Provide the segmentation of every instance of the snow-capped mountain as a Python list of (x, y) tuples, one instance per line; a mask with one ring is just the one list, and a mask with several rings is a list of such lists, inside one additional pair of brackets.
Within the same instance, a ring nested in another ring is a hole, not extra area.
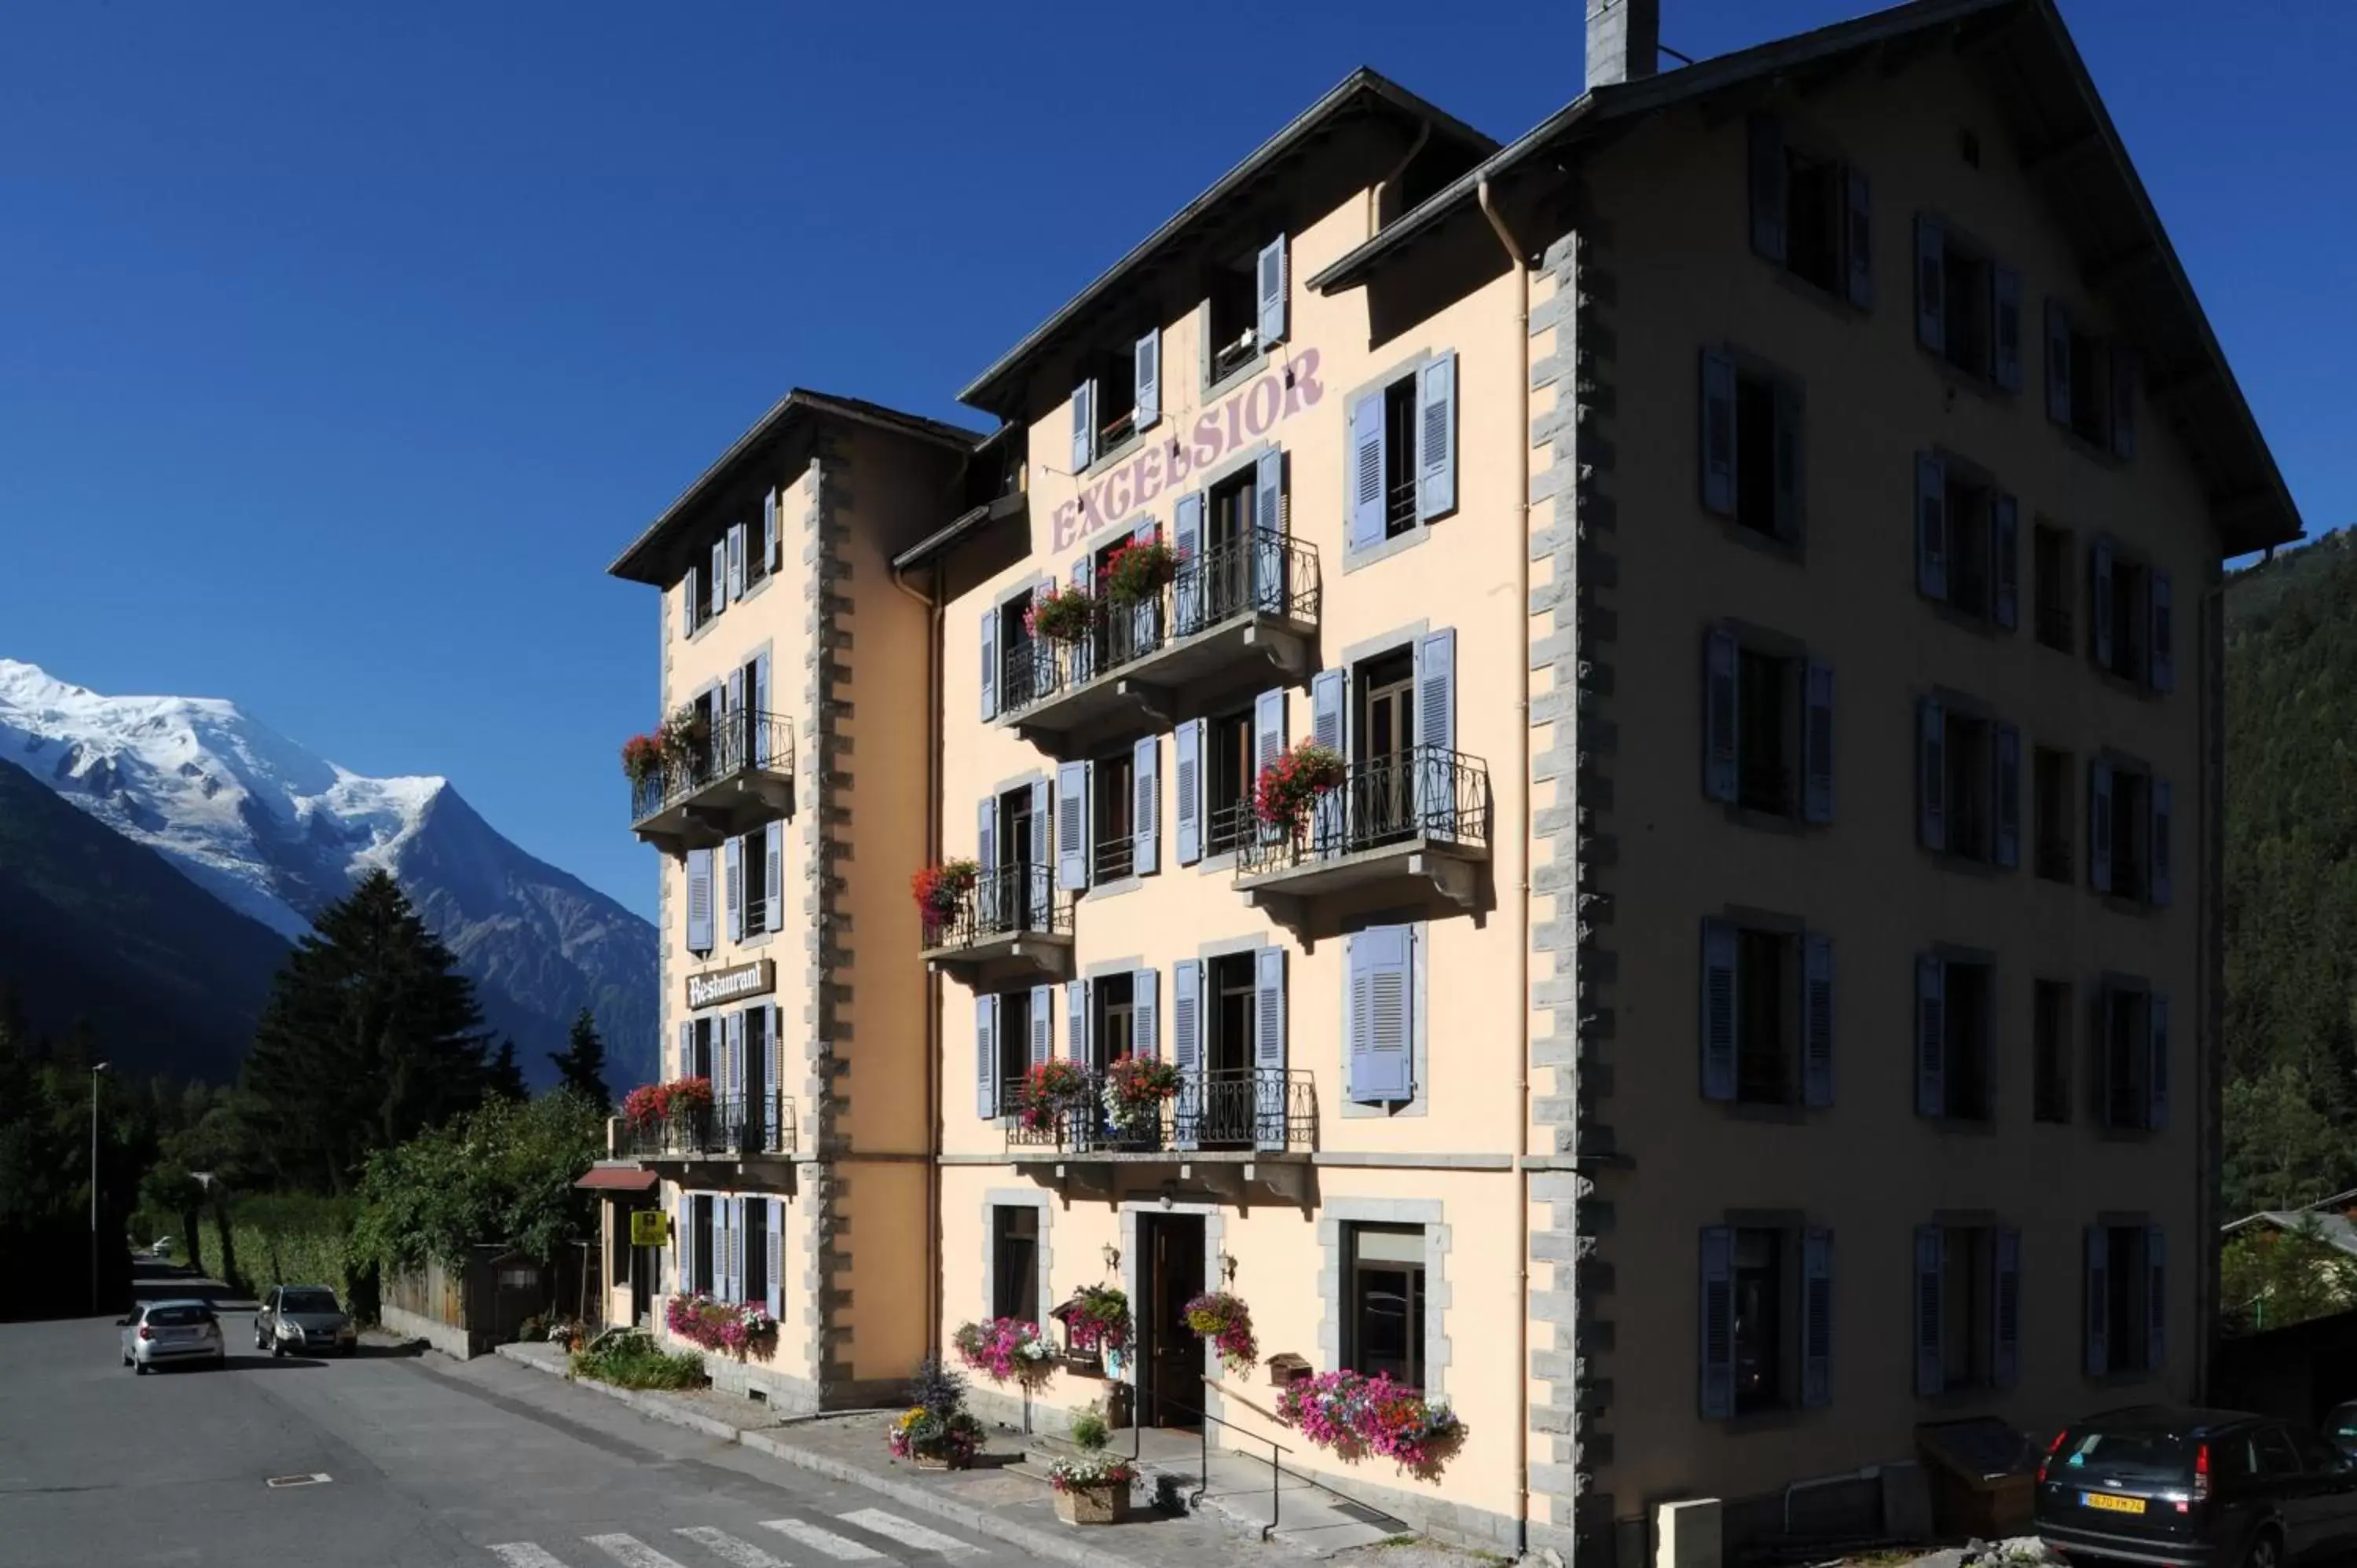
[(653, 927), (576, 878), (525, 854), (489, 826), (441, 777), (365, 778), (335, 766), (219, 699), (103, 695), (54, 678), (34, 665), (0, 658), (0, 753), (116, 832), (152, 848), (222, 902), (291, 938), (308, 930), (312, 916), (374, 866), (388, 869), (475, 980), (490, 1026), (514, 1037), (528, 1074), (546, 1077), (545, 1051), (561, 1049), (571, 1015), (586, 1001), (595, 1009), (608, 1044), (614, 1088), (625, 1089), (651, 1066), (656, 1029)]

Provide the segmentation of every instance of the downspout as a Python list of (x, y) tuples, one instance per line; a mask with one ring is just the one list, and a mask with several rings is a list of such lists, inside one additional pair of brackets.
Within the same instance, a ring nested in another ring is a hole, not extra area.
[(1518, 1276), (1521, 1308), (1517, 1315), (1515, 1371), (1519, 1412), (1515, 1433), (1517, 1555), (1528, 1552), (1530, 1491), (1530, 1207), (1529, 1182), (1531, 1105), (1530, 1039), (1532, 915), (1532, 756), (1529, 718), (1531, 678), (1527, 644), (1531, 583), (1530, 433), (1532, 419), (1529, 364), (1530, 273), (1523, 252), (1493, 204), (1490, 180), (1484, 176), (1477, 185), (1477, 205), (1497, 236), (1517, 279), (1518, 301), (1513, 343), (1519, 405), (1515, 439), (1523, 526), (1515, 549), (1526, 648), (1515, 659), (1519, 673), (1519, 854), (1521, 858), (1519, 940), (1516, 944), (1517, 994), (1524, 1013), (1524, 1040), (1518, 1064), (1517, 1185)]
[(1429, 120), (1420, 121), (1417, 133), (1405, 155), (1370, 189), (1367, 220), (1367, 239), (1372, 239), (1382, 227), (1381, 201), (1395, 182), (1404, 175), (1405, 169), (1424, 149), (1430, 136), (1431, 124)]
[[(927, 1145), (925, 1155), (927, 1293), (925, 1333), (928, 1354), (938, 1356), (941, 1347), (939, 1333), (943, 1295), (941, 1220), (942, 1113), (940, 1079), (942, 982), (937, 972), (928, 973), (925, 992), (924, 1077)], [(899, 566), (890, 574), (894, 586), (926, 608), (928, 618), (925, 705), (927, 736), (927, 765), (925, 846), (926, 865), (937, 864), (941, 857), (941, 802), (943, 773), (942, 702), (945, 597), (941, 585), (943, 566), (936, 563), (932, 596), (910, 585)]]

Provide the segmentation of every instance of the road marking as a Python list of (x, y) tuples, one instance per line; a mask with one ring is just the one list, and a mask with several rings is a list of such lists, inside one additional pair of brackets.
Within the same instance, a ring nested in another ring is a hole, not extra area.
[(328, 1483), (333, 1477), (327, 1473), (307, 1473), (267, 1477), (264, 1484), (266, 1487), (275, 1489), (310, 1486)]
[(870, 1509), (836, 1516), (842, 1520), (917, 1549), (949, 1553), (981, 1552), (980, 1548), (917, 1524), (888, 1512)]
[(532, 1541), (491, 1545), (487, 1549), (511, 1568), (567, 1568), (560, 1560)]
[(802, 1544), (842, 1561), (880, 1561), (883, 1554), (859, 1542), (799, 1520), (780, 1519), (762, 1521), (763, 1527), (782, 1533)]
[(583, 1538), (588, 1542), (630, 1568), (684, 1568), (682, 1564), (626, 1533), (615, 1533)]
[(674, 1532), (696, 1542), (737, 1568), (791, 1568), (790, 1563), (748, 1542), (709, 1527), (680, 1527)]

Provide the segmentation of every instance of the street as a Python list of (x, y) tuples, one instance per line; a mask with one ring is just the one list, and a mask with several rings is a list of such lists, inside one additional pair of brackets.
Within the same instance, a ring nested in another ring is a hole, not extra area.
[[(353, 1360), (272, 1359), (253, 1350), (251, 1312), (223, 1311), (228, 1369), (170, 1368), (144, 1378), (121, 1366), (113, 1318), (0, 1325), (0, 1358), (9, 1386), (0, 1403), (0, 1568), (130, 1568), (138, 1564), (511, 1565), (515, 1568), (714, 1568), (857, 1562), (992, 1568), (1023, 1560), (1014, 1548), (974, 1541), (931, 1518), (685, 1430), (646, 1420), (620, 1404), (493, 1357), (462, 1364), (431, 1354), (367, 1345)], [(148, 1277), (138, 1288), (149, 1299), (187, 1292), (188, 1282)], [(272, 1487), (274, 1477), (327, 1478)]]

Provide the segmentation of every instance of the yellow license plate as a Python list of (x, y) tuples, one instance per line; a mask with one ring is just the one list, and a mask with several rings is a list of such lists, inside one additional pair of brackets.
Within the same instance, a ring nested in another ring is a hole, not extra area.
[(2145, 1498), (2101, 1493), (2083, 1492), (2082, 1498), (2083, 1506), (2094, 1509), (2128, 1514), (2144, 1514), (2147, 1503)]

